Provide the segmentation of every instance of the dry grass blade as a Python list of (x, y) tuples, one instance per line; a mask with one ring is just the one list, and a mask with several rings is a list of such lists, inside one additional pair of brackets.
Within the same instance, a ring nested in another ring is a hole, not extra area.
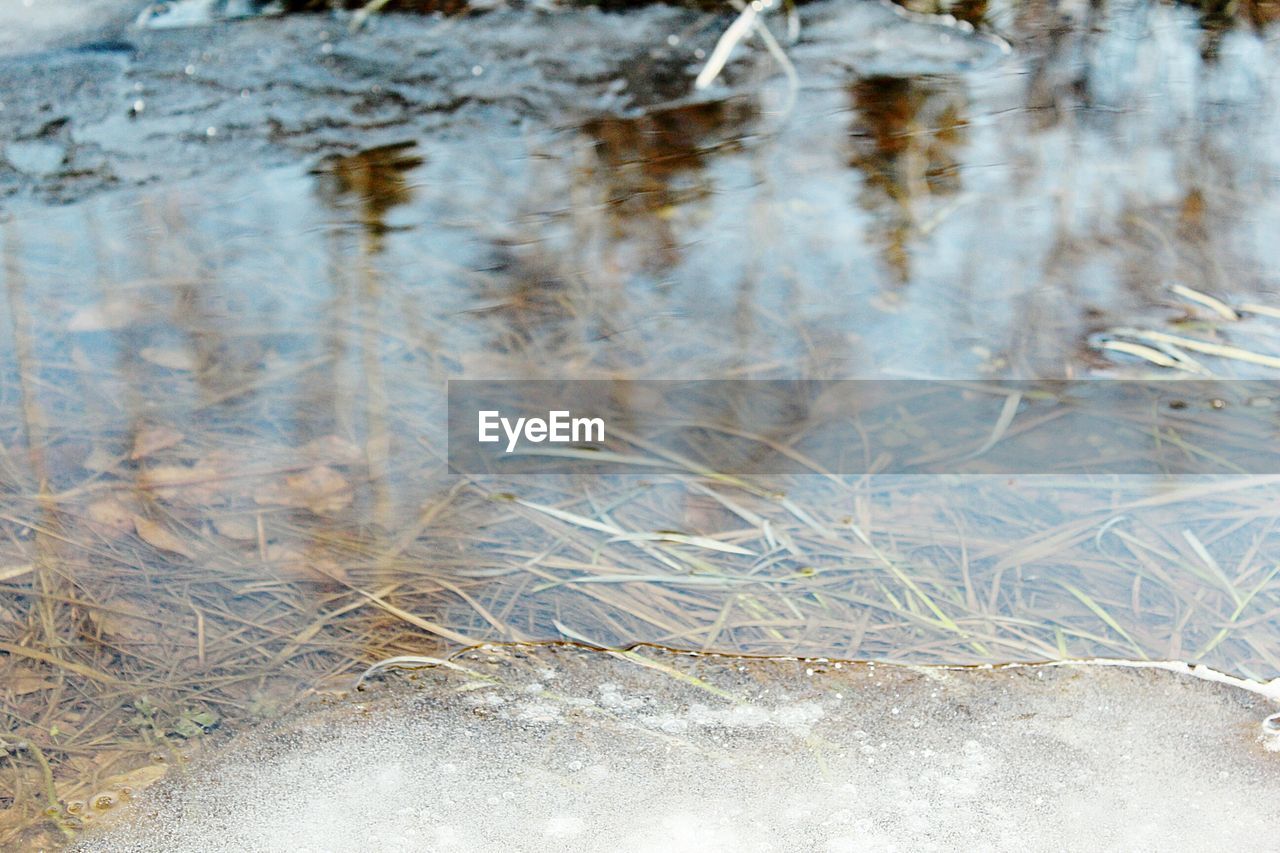
[(77, 662), (65, 660), (50, 653), (6, 642), (0, 642), (0, 651), (11, 655), (23, 657), (48, 664), (56, 668), (85, 677), (91, 680), (117, 686), (125, 686), (126, 682), (113, 676)]
[(1245, 312), (1276, 319), (1280, 319), (1280, 308), (1273, 306), (1250, 302), (1246, 302), (1240, 304), (1240, 310)]
[(695, 88), (700, 90), (709, 87), (720, 75), (736, 47), (750, 34), (754, 27), (760, 10), (755, 3), (749, 3), (741, 9), (738, 16), (719, 38), (704, 66), (695, 79)]
[(1231, 631), (1254, 598), (1272, 582), (1280, 572), (1280, 565), (1276, 565), (1267, 576), (1245, 595), (1241, 597), (1235, 609), (1229, 618), (1229, 624), (1221, 629), (1196, 656), (1201, 659), (1206, 657), (1224, 640), (1230, 635)]
[(391, 0), (370, 0), (368, 2), (353, 13), (349, 26), (350, 29), (353, 33), (363, 27), (370, 17), (380, 12)]
[(1223, 301), (1197, 290), (1179, 284), (1175, 284), (1170, 287), (1171, 291), (1209, 309), (1222, 318), (1229, 321), (1237, 321), (1241, 318), (1238, 313)]
[(372, 675), (390, 669), (417, 669), (433, 667), (443, 667), (465, 674), (481, 681), (494, 682), (494, 678), (477, 672), (461, 665), (449, 659), (418, 655), (401, 655), (380, 660), (367, 667), (358, 677), (352, 687), (358, 689)]
[(519, 498), (515, 498), (514, 502), (525, 507), (573, 525), (620, 537), (626, 535), (624, 531), (612, 525), (594, 520), (581, 515)]
[(1211, 571), (1215, 579), (1217, 579), (1239, 609), (1243, 600), (1239, 592), (1227, 577), (1221, 567), (1190, 529), (1182, 529), (1182, 536), (1188, 543), (1200, 559)]
[(1143, 661), (1148, 658), (1142, 648), (1109, 613), (1092, 598), (1078, 588), (1064, 581), (1058, 581), (1064, 588), (1079, 600), (1111, 629), (1127, 641)]
[(32, 572), (35, 567), (31, 564), (26, 564), (22, 565), (13, 565), (0, 567), (0, 581), (6, 581), (15, 579), (26, 575)]
[(996, 423), (986, 441), (972, 453), (962, 458), (962, 461), (979, 458), (993, 448), (1006, 433), (1016, 416), (1018, 408), (1022, 400), (1022, 395), (1017, 393), (1009, 395), (1006, 399)]
[(628, 533), (611, 537), (608, 542), (636, 542), (640, 541), (682, 544), (698, 547), (722, 553), (754, 557), (757, 556), (755, 552), (708, 537), (683, 534), (669, 531), (659, 531), (651, 533)]
[(1258, 353), (1235, 346), (1224, 345), (1168, 333), (1130, 328), (1117, 328), (1111, 330), (1111, 334), (1137, 338), (1141, 340), (1171, 345), (1193, 351), (1271, 368), (1280, 369), (1280, 357), (1262, 353)]
[(1183, 364), (1178, 360), (1157, 349), (1126, 341), (1104, 340), (1098, 344), (1101, 348), (1138, 357), (1159, 366), (1174, 369), (1184, 369)]
[(733, 694), (692, 675), (647, 657), (632, 649), (620, 649), (610, 648), (581, 635), (557, 620), (555, 626), (564, 636), (575, 641), (606, 652), (611, 655), (638, 665), (661, 672), (673, 678), (706, 691), (720, 698), (737, 702), (741, 700)]
[(372, 593), (357, 589), (355, 591), (380, 608), (402, 620), (432, 634), (465, 646), (477, 645), (479, 640), (417, 616), (387, 602)]
[[(934, 615), (943, 626), (961, 636), (968, 637), (969, 635), (943, 611), (933, 601), (908, 574), (904, 572), (877, 547), (858, 526), (851, 523), (850, 527), (859, 540), (863, 542), (906, 588), (912, 592)], [(980, 642), (975, 642), (974, 647), (981, 654), (988, 654), (987, 649)]]

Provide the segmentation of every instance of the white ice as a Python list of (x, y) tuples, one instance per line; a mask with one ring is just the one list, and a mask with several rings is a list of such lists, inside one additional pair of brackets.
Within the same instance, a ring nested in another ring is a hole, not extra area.
[[(459, 662), (472, 672), (434, 670), (421, 675), (408, 695), (384, 685), (233, 744), (171, 787), (143, 797), (128, 824), (95, 838), (85, 849), (104, 851), (624, 851), (1231, 850), (1274, 851), (1280, 819), (1280, 753), (1268, 752), (1263, 720), (1277, 709), (1270, 698), (1175, 672), (1092, 666), (951, 670), (785, 662), (752, 663), (646, 653), (667, 671), (596, 653), (543, 648), (533, 652), (490, 651)], [(696, 676), (717, 693), (672, 676), (671, 671)]]

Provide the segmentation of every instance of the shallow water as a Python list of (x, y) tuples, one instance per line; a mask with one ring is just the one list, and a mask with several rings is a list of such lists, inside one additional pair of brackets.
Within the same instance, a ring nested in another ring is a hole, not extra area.
[[(203, 728), (268, 718), (380, 657), (493, 640), (575, 637), (613, 646), (643, 640), (690, 648), (956, 663), (1095, 656), (1194, 659), (1255, 679), (1280, 676), (1280, 543), (1274, 534), (1280, 485), (1274, 476), (1205, 479), (999, 478), (795, 478), (749, 490), (698, 476), (460, 480), (445, 472), (444, 388), (447, 378), (1275, 376), (1277, 352), (1278, 106), (1276, 31), (1262, 27), (1205, 28), (1193, 7), (1133, 2), (1100, 9), (1033, 3), (987, 8), (987, 29), (1012, 45), (869, 5), (807, 7), (803, 41), (790, 50), (801, 84), (790, 109), (786, 77), (759, 46), (746, 48), (713, 90), (690, 98), (691, 79), (728, 19), (661, 7), (614, 15), (503, 10), (474, 27), (455, 18), (377, 18), (360, 34), (322, 15), (157, 31), (76, 29), (93, 50), (66, 50), (66, 34), (31, 43), (47, 54), (4, 59), (0, 330), (0, 685), (13, 723), (2, 739), (35, 743), (55, 763), (61, 799), (82, 798), (151, 757), (201, 741)], [(43, 796), (35, 753), (18, 751), (9, 766), (24, 813)], [(749, 556), (644, 540), (636, 535), (672, 530), (734, 544)]]

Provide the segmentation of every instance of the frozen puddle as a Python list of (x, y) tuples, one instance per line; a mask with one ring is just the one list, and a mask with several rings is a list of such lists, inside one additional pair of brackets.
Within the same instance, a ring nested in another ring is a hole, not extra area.
[(84, 848), (99, 851), (542, 850), (694, 851), (995, 850), (1273, 850), (1280, 819), (1280, 757), (1264, 720), (1277, 709), (1267, 696), (1169, 671), (1075, 665), (965, 670), (688, 656), (647, 649), (623, 655), (546, 646), (487, 648), (455, 658), (453, 667), (418, 671), (407, 688), (403, 673), (235, 742), (166, 787), (152, 788), (110, 833), (91, 838)]

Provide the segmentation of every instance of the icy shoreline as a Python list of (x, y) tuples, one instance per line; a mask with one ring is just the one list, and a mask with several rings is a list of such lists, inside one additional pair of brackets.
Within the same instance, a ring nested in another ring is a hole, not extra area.
[(246, 738), (139, 803), (132, 823), (92, 839), (81, 849), (106, 851), (419, 849), (652, 850), (1209, 849), (1265, 850), (1280, 809), (1271, 793), (1280, 779), (1280, 757), (1266, 750), (1261, 722), (1276, 706), (1228, 677), (1142, 662), (955, 668), (682, 655), (645, 648), (640, 659), (561, 646), (503, 646), (477, 650), (413, 676), (415, 688), (380, 687)]

